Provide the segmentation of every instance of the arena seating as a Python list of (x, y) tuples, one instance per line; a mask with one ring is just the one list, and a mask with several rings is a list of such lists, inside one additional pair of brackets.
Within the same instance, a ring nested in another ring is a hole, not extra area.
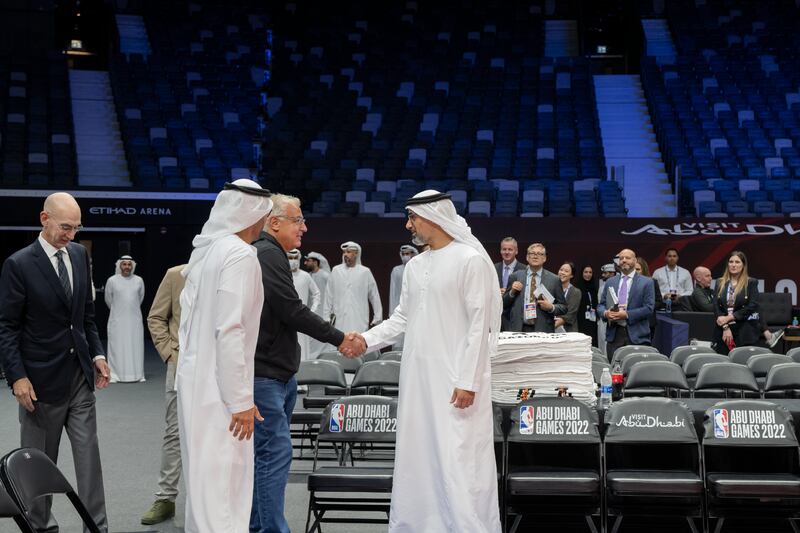
[(67, 187), (74, 184), (76, 173), (71, 107), (66, 62), (63, 56), (54, 54), (49, 57), (33, 58), (3, 58), (0, 62), (0, 166), (0, 187), (46, 187), (50, 186)]
[(800, 142), (798, 75), (794, 24), (796, 9), (795, 5), (740, 2), (697, 5), (692, 1), (682, 0), (668, 3), (669, 23), (679, 52), (675, 64), (657, 64), (655, 58), (643, 58), (642, 77), (658, 139), (668, 169), (673, 175), (678, 167), (682, 185), (682, 214), (699, 216), (780, 217), (800, 212), (799, 196)]
[(624, 202), (618, 184), (606, 180), (589, 62), (578, 58), (541, 58), (542, 18), (535, 10), (475, 4), (471, 16), (452, 18), (450, 7), (395, 3), (374, 10), (360, 6), (275, 6), (265, 13), (198, 7), (188, 15), (168, 5), (153, 8), (146, 18), (153, 54), (115, 57), (112, 72), (117, 109), (133, 177), (138, 187), (217, 190), (226, 179), (247, 176), (253, 164), (252, 140), (257, 130), (266, 27), (274, 27), (272, 84), (267, 105), (269, 117), (264, 151), (268, 187), (298, 195), (319, 216), (384, 216), (403, 212), (405, 199), (428, 187), (451, 191), (459, 212), (473, 216), (625, 216)]

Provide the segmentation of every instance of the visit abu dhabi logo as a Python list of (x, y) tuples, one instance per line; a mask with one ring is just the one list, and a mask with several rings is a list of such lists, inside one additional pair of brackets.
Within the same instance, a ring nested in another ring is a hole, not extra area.
[(622, 230), (620, 234), (633, 236), (644, 234), (664, 236), (677, 236), (710, 235), (726, 237), (753, 236), (795, 235), (800, 233), (800, 228), (790, 223), (778, 225), (755, 223), (743, 223), (733, 222), (711, 223), (686, 222), (661, 226), (654, 224), (645, 224), (634, 230)]

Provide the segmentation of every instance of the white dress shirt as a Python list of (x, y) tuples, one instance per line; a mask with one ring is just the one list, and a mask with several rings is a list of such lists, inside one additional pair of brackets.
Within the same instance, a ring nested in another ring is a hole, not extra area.
[(655, 270), (652, 275), (653, 279), (657, 280), (662, 295), (670, 294), (674, 290), (678, 296), (691, 295), (693, 291), (693, 284), (691, 275), (688, 270), (677, 265), (673, 270), (665, 265)]
[[(63, 258), (69, 279), (70, 285), (74, 290), (73, 271), (71, 261), (69, 254), (66, 247), (62, 248), (56, 248), (43, 238), (41, 232), (38, 237), (38, 241), (42, 247), (51, 263), (58, 278), (58, 259), (55, 254), (60, 250), (64, 250)], [(93, 358), (94, 362), (99, 359), (106, 359), (104, 355), (98, 355)]]
[(40, 232), (38, 239), (39, 242), (49, 259), (58, 277), (58, 259), (56, 255), (59, 250), (64, 250), (63, 258), (69, 279), (70, 286), (74, 287), (72, 267), (69, 254), (66, 248), (57, 248), (44, 239)]

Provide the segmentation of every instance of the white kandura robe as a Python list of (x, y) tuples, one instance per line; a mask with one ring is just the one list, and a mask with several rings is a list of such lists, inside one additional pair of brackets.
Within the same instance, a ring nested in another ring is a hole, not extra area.
[(108, 344), (107, 349), (107, 356), (113, 379), (123, 382), (136, 382), (144, 380), (144, 335), (141, 305), (144, 295), (144, 284), (142, 278), (133, 274), (127, 277), (117, 274), (108, 279), (105, 286), (104, 297), (110, 312), (107, 327)]
[[(320, 303), (318, 308), (315, 312), (327, 321), (331, 318), (328, 316), (324, 316), (326, 289), (330, 273), (324, 269), (320, 269), (314, 273), (310, 273), (311, 278), (317, 286), (320, 292)], [(320, 353), (331, 351), (336, 351), (336, 347), (309, 337), (310, 347), (310, 358), (316, 358)]]
[[(319, 313), (320, 295), (320, 291), (309, 273), (299, 269), (292, 272), (294, 286), (299, 297), (304, 304), (315, 313)], [(310, 353), (310, 337), (298, 331), (297, 336), (298, 343), (301, 349), (301, 361), (313, 358)]]
[[(444, 248), (425, 252), (411, 259), (406, 266), (399, 305), (390, 318), (363, 335), (369, 347), (374, 348), (390, 343), (405, 330), (405, 341), (401, 367), (396, 450), (389, 531), (393, 533), (447, 532), (454, 533), (500, 533), (491, 397), (491, 370), (488, 350), (491, 300), (496, 290), (496, 277), (487, 275), (484, 260), (473, 248), (455, 241)], [(449, 403), (454, 388), (476, 391), (475, 403), (467, 409), (457, 409)]]
[(373, 310), (373, 322), (379, 322), (382, 318), (382, 306), (376, 282), (369, 268), (359, 265), (351, 267), (341, 264), (334, 267), (331, 273), (326, 287), (325, 306), (322, 317), (330, 317), (331, 313), (336, 315), (335, 327), (344, 332), (362, 332), (368, 329), (370, 324), (369, 309), (370, 304)]
[[(399, 304), (403, 278), (403, 274), (406, 264), (400, 264), (393, 268), (390, 275), (389, 309), (389, 315), (391, 315)], [(392, 346), (392, 350), (402, 350), (403, 346), (403, 335)]]
[(232, 234), (212, 243), (205, 259), (190, 271), (181, 298), (182, 313), (179, 334), (180, 353), (177, 370), (178, 412), (183, 472), (186, 488), (185, 533), (248, 533), (253, 490), (254, 470), (253, 440), (237, 440), (228, 429), (233, 414), (253, 407), (254, 356), (263, 302), (263, 288), (260, 268), (255, 249)]

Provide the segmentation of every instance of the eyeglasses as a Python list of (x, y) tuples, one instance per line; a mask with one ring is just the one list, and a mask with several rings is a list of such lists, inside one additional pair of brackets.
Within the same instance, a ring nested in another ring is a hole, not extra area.
[(279, 215), (275, 217), (277, 218), (281, 218), (289, 221), (297, 225), (303, 225), (306, 221), (306, 220), (303, 216), (290, 217), (282, 215)]
[(545, 257), (546, 255), (546, 253), (540, 252), (529, 252), (528, 251), (527, 256), (538, 257)]
[(79, 224), (74, 226), (69, 224), (63, 223), (56, 223), (50, 212), (46, 212), (48, 216), (57, 226), (62, 232), (69, 233), (73, 232), (75, 233), (79, 232), (84, 229), (83, 225)]

